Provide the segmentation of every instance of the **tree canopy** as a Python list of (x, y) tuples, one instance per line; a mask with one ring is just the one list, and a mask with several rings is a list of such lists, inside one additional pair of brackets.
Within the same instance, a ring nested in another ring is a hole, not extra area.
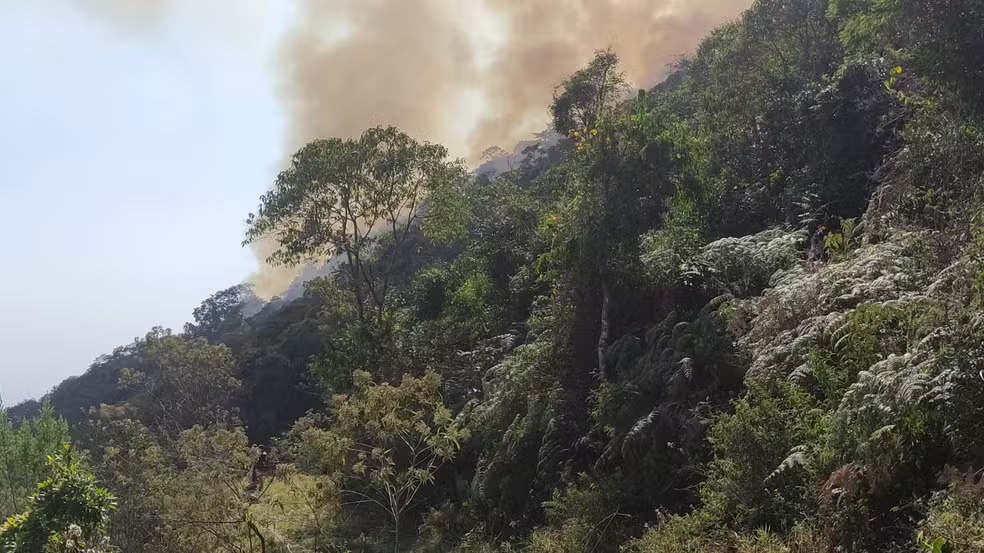
[[(269, 258), (269, 262), (292, 265), (307, 259), (327, 259), (343, 255), (348, 270), (345, 276), (353, 295), (360, 319), (364, 319), (367, 306), (381, 314), (384, 310), (392, 276), (391, 261), (376, 258), (376, 249), (384, 240), (397, 250), (408, 240), (415, 223), (427, 216), (423, 207), (428, 195), (449, 200), (447, 190), (455, 188), (464, 177), (463, 167), (458, 163), (447, 161), (448, 151), (442, 146), (418, 142), (396, 128), (377, 127), (367, 131), (357, 140), (330, 139), (313, 141), (294, 154), (289, 168), (278, 176), (274, 189), (262, 197), (259, 211), (248, 219), (247, 244), (272, 235), (279, 246)], [(429, 223), (423, 228), (435, 228), (435, 235), (442, 236), (447, 233), (446, 225), (460, 225), (451, 210), (438, 204), (430, 206), (430, 216), (444, 216), (445, 221)]]
[(102, 539), (128, 553), (309, 552), (538, 553), (984, 551), (984, 452), (979, 441), (984, 429), (984, 116), (981, 107), (984, 13), (978, 0), (756, 0), (741, 17), (714, 30), (656, 86), (630, 94), (614, 51), (601, 51), (557, 87), (549, 112), (554, 126), (493, 173), (471, 174), (441, 146), (418, 142), (395, 128), (371, 128), (357, 139), (321, 138), (299, 148), (248, 221), (245, 243), (271, 240), (274, 264), (316, 263), (319, 275), (298, 292), (263, 303), (239, 285), (206, 298), (182, 333), (157, 328), (56, 387), (47, 397), (0, 414), (0, 505), (9, 517), (0, 541), (10, 551), (73, 551)]

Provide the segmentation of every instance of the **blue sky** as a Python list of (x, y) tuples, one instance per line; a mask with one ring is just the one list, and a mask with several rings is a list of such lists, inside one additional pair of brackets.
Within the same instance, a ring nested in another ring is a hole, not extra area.
[(273, 180), (282, 152), (284, 119), (275, 97), (266, 39), (225, 36), (210, 25), (179, 17), (144, 32), (129, 32), (76, 9), (66, 0), (0, 2), (0, 349), (0, 393), (6, 405), (39, 396), (66, 377), (83, 372), (94, 358), (158, 325), (180, 328), (196, 305), (209, 294), (243, 280), (256, 266), (251, 252), (240, 247), (244, 218)]

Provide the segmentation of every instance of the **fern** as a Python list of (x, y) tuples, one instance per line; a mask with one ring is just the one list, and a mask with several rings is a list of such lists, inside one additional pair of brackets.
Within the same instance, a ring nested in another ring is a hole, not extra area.
[(931, 353), (892, 355), (859, 374), (857, 381), (849, 387), (834, 415), (835, 429), (832, 442), (836, 450), (846, 457), (862, 459), (881, 467), (892, 466), (906, 455), (907, 443), (930, 438), (926, 434), (936, 424), (940, 424), (948, 411), (960, 377), (958, 370), (952, 366), (940, 366), (940, 360)]
[(666, 252), (662, 250), (645, 250), (646, 240), (641, 258), (651, 277), (659, 285), (674, 285), (692, 288), (698, 286), (717, 294), (727, 293), (739, 297), (748, 297), (758, 293), (768, 285), (773, 275), (778, 271), (791, 268), (797, 263), (801, 244), (805, 241), (806, 235), (803, 231), (790, 232), (780, 229), (771, 229), (758, 234), (737, 238), (726, 238), (707, 244), (688, 257), (672, 263), (666, 261)]
[(810, 458), (809, 447), (805, 445), (800, 445), (793, 448), (785, 459), (780, 464), (764, 481), (768, 483), (778, 480), (786, 474), (798, 468), (807, 467), (811, 462)]
[[(907, 262), (907, 253), (920, 238), (918, 234), (899, 233), (889, 242), (861, 247), (852, 252), (839, 263), (824, 265), (818, 271), (800, 266), (778, 273), (773, 280), (773, 287), (757, 298), (737, 302), (737, 308), (753, 312), (747, 331), (739, 339), (739, 345), (753, 357), (749, 374), (755, 376), (772, 375), (786, 377), (808, 360), (810, 353), (830, 340), (837, 342), (849, 334), (848, 313), (867, 304), (880, 304), (901, 300), (909, 301), (925, 289), (934, 275), (916, 270), (914, 262)], [(845, 346), (850, 337), (839, 346)]]

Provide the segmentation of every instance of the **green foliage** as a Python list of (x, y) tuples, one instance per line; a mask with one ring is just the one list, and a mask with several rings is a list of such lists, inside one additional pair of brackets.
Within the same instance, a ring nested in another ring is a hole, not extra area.
[(186, 338), (158, 330), (148, 335), (137, 348), (143, 365), (139, 370), (123, 369), (119, 384), (132, 392), (128, 403), (136, 412), (136, 416), (145, 423), (172, 435), (197, 424), (207, 424), (230, 421), (234, 416), (228, 409), (233, 404), (241, 383), (235, 377), (235, 362), (230, 350), (224, 344), (211, 345), (203, 338)]
[(925, 539), (920, 534), (919, 539), (919, 543), (925, 551), (932, 553), (948, 553), (953, 550), (952, 546), (943, 538), (937, 538), (931, 542)]
[(858, 224), (856, 219), (843, 219), (840, 223), (840, 228), (833, 232), (828, 233), (824, 239), (824, 248), (828, 255), (831, 261), (836, 261), (841, 259), (857, 246), (858, 238), (856, 235), (858, 230)]
[(551, 110), (555, 130), (562, 135), (578, 133), (579, 135), (589, 133), (599, 121), (609, 115), (627, 90), (625, 78), (618, 68), (618, 56), (610, 50), (596, 52), (594, 59), (583, 69), (575, 73), (561, 84), (555, 92)]
[(716, 517), (734, 520), (739, 526), (751, 528), (766, 526), (777, 528), (789, 528), (813, 509), (810, 481), (811, 446), (822, 441), (828, 421), (811, 396), (795, 386), (781, 381), (775, 382), (751, 381), (747, 396), (735, 403), (734, 413), (718, 417), (709, 432), (708, 439), (714, 450), (714, 459), (708, 464), (708, 477), (700, 493), (707, 510)]
[(928, 514), (917, 536), (918, 545), (926, 551), (956, 551), (979, 552), (984, 550), (984, 491), (979, 474), (965, 474), (950, 468), (945, 475), (949, 487), (935, 496)]
[(686, 261), (696, 254), (703, 244), (703, 227), (697, 207), (691, 199), (679, 193), (674, 198), (664, 218), (664, 223), (661, 228), (650, 232), (643, 236), (641, 247), (642, 253), (641, 258), (647, 270), (657, 285), (673, 285), (675, 278)]
[(791, 550), (780, 538), (764, 529), (760, 529), (750, 536), (740, 536), (737, 549), (739, 553), (789, 553)]
[(480, 517), (492, 534), (504, 533), (530, 519), (538, 516), (541, 505), (553, 488), (546, 487), (552, 472), (558, 470), (563, 426), (563, 419), (558, 416), (559, 386), (552, 372), (551, 356), (555, 347), (549, 335), (541, 334), (536, 342), (518, 348), (500, 364), (493, 367), (486, 374), (483, 381), (484, 400), (473, 404), (470, 411), (469, 426), (481, 449), (471, 486), (471, 496)]
[(721, 295), (704, 307), (691, 322), (680, 321), (677, 313), (672, 313), (660, 323), (646, 330), (642, 336), (630, 335), (622, 337), (607, 349), (606, 356), (614, 380), (596, 389), (592, 403), (592, 428), (587, 438), (598, 455), (594, 465), (594, 472), (610, 476), (606, 482), (627, 514), (646, 513), (660, 505), (693, 499), (692, 486), (697, 483), (696, 464), (706, 456), (704, 420), (712, 409), (725, 406), (732, 390), (739, 386), (746, 364), (735, 351), (725, 315), (730, 297)]
[(393, 547), (398, 552), (401, 533), (401, 521), (415, 512), (441, 466), (453, 459), (470, 432), (452, 416), (440, 399), (440, 378), (434, 373), (427, 373), (423, 378), (404, 377), (400, 386), (373, 383), (368, 373), (359, 371), (354, 374), (353, 394), (333, 397), (331, 427), (322, 431), (307, 423), (295, 430), (297, 440), (293, 446), (296, 455), (307, 468), (328, 471), (338, 483), (341, 495), (352, 505), (363, 505), (377, 508), (388, 516), (393, 526)]
[(551, 500), (543, 504), (550, 527), (533, 532), (525, 545), (524, 551), (543, 553), (614, 551), (623, 538), (619, 535), (623, 519), (629, 516), (619, 511), (617, 500), (613, 495), (616, 487), (593, 482), (585, 475), (580, 475), (576, 483), (562, 490), (555, 490)]
[(943, 324), (940, 306), (931, 301), (924, 301), (875, 303), (863, 305), (847, 314), (840, 325), (831, 325), (825, 336), (826, 342), (823, 348), (817, 348), (811, 355), (806, 367), (798, 372), (797, 377), (810, 376), (816, 380), (818, 394), (830, 405), (837, 405), (850, 385), (856, 381), (858, 374), (888, 356), (894, 354), (901, 355), (914, 348), (934, 329)]
[[(365, 319), (367, 306), (382, 318), (390, 290), (392, 267), (376, 258), (376, 248), (386, 240), (398, 249), (405, 244), (416, 222), (423, 217), (441, 238), (450, 239), (463, 228), (461, 204), (450, 190), (460, 185), (464, 169), (457, 163), (446, 162), (447, 150), (442, 146), (418, 142), (393, 127), (368, 129), (358, 140), (328, 139), (311, 142), (293, 155), (290, 167), (279, 175), (274, 189), (261, 197), (258, 213), (249, 217), (246, 244), (273, 236), (278, 246), (268, 261), (293, 266), (307, 259), (330, 259), (342, 254), (347, 265), (345, 273), (360, 319)], [(425, 215), (421, 208), (429, 193), (435, 202)], [(436, 217), (450, 218), (446, 226), (436, 221)]]
[(727, 552), (750, 553), (787, 553), (791, 551), (815, 551), (807, 548), (797, 549), (789, 547), (780, 536), (765, 529), (759, 529), (750, 533), (729, 532), (715, 525), (714, 520), (705, 512), (698, 511), (684, 516), (675, 515), (661, 515), (656, 525), (648, 529), (644, 535), (637, 539), (629, 541), (621, 550), (630, 553), (656, 553), (666, 551), (689, 553), (723, 553)]
[(866, 175), (885, 153), (885, 143), (892, 138), (884, 120), (894, 109), (894, 101), (883, 87), (881, 75), (863, 62), (845, 63), (834, 20), (828, 17), (826, 0), (756, 1), (740, 20), (717, 29), (703, 41), (695, 56), (682, 67), (681, 85), (668, 93), (674, 112), (683, 114), (707, 140), (704, 186), (716, 191), (716, 206), (709, 221), (724, 235), (743, 235), (778, 223), (799, 224), (827, 210), (856, 216), (862, 212), (872, 185)]
[(50, 404), (45, 402), (38, 417), (14, 423), (6, 410), (0, 409), (0, 510), (0, 515), (7, 517), (23, 511), (29, 498), (36, 488), (36, 484), (47, 476), (51, 466), (46, 459), (62, 452), (62, 445), (69, 440), (69, 431), (67, 422), (55, 414)]
[(115, 551), (109, 544), (105, 531), (110, 513), (115, 507), (114, 497), (106, 490), (97, 485), (93, 476), (84, 469), (79, 458), (65, 445), (63, 453), (48, 458), (51, 476), (38, 483), (36, 493), (32, 495), (25, 512), (10, 517), (0, 528), (0, 547), (13, 553), (69, 552), (96, 551), (102, 552)]
[(751, 315), (740, 342), (753, 356), (749, 374), (758, 376), (769, 374), (785, 377), (801, 371), (818, 344), (829, 338), (843, 323), (844, 313), (864, 303), (887, 303), (923, 290), (932, 283), (931, 268), (918, 263), (913, 257), (922, 235), (897, 232), (889, 242), (861, 247), (840, 263), (829, 264), (816, 271), (803, 265), (777, 274), (772, 286), (760, 297), (739, 306), (742, 311), (752, 310)]
[[(124, 418), (104, 425), (99, 439), (106, 447), (100, 454), (98, 469), (103, 479), (119, 498), (119, 511), (112, 517), (109, 529), (114, 543), (125, 551), (153, 553), (168, 551), (220, 551), (232, 553), (261, 551), (261, 540), (268, 546), (304, 543), (330, 526), (332, 519), (324, 510), (316, 511), (318, 518), (308, 509), (287, 513), (278, 510), (276, 501), (285, 502), (283, 495), (269, 493), (271, 484), (255, 472), (259, 453), (250, 446), (242, 429), (197, 426), (184, 430), (174, 437), (156, 436), (134, 421)], [(303, 501), (315, 494), (309, 484), (284, 475), (278, 483), (277, 491), (296, 488), (296, 500)]]
[(248, 285), (238, 285), (213, 294), (192, 312), (195, 323), (189, 323), (185, 325), (185, 333), (194, 337), (203, 337), (212, 341), (222, 338), (229, 341), (229, 333), (237, 330), (244, 322), (243, 308), (246, 300), (252, 296), (252, 291)]
[(631, 553), (655, 553), (665, 551), (677, 551), (683, 553), (723, 552), (731, 550), (734, 544), (734, 536), (715, 528), (713, 519), (700, 512), (684, 516), (661, 516), (655, 527), (649, 530), (640, 538), (628, 543), (625, 550)]
[(922, 109), (914, 115), (905, 130), (907, 148), (896, 155), (890, 162), (898, 168), (891, 190), (886, 191), (889, 197), (897, 197), (900, 218), (934, 229), (965, 228), (973, 215), (974, 198), (980, 189), (984, 167), (984, 134), (980, 133), (981, 124), (976, 120), (967, 120), (954, 110), (941, 105), (933, 105)]
[(974, 300), (979, 307), (984, 306), (984, 210), (979, 209), (974, 215), (972, 223), (972, 241), (973, 247), (971, 251), (974, 260), (974, 269), (973, 290), (975, 295)]
[[(952, 369), (932, 366), (936, 360), (921, 358), (917, 355), (907, 354), (900, 357), (892, 355), (859, 374), (857, 380), (845, 393), (834, 419), (832, 442), (837, 451), (888, 472), (898, 464), (910, 461), (907, 456), (920, 451), (916, 446), (920, 440), (931, 440), (934, 432), (943, 429), (942, 421), (958, 374)], [(873, 478), (891, 478), (891, 472), (884, 475), (874, 473)]]
[(951, 92), (978, 111), (984, 105), (978, 84), (983, 76), (981, 51), (982, 39), (978, 31), (984, 18), (980, 4), (972, 0), (838, 0), (831, 3), (831, 10), (840, 23), (842, 41), (854, 52), (875, 52), (912, 65), (925, 85), (938, 95), (944, 91)]
[(803, 232), (787, 232), (780, 229), (772, 229), (756, 234), (739, 238), (724, 238), (704, 245), (691, 255), (682, 259), (678, 266), (661, 268), (658, 250), (644, 252), (642, 258), (649, 268), (656, 282), (664, 286), (683, 286), (690, 294), (700, 289), (711, 295), (730, 294), (740, 298), (756, 295), (769, 285), (773, 276), (779, 271), (792, 268), (799, 259), (799, 248), (805, 237)]

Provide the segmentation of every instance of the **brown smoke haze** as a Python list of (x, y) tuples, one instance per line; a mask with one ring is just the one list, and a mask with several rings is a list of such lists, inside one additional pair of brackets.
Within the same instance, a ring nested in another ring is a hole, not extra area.
[[(660, 82), (671, 63), (692, 51), (710, 30), (740, 14), (752, 0), (296, 0), (296, 19), (284, 36), (275, 62), (281, 78), (277, 90), (289, 117), (284, 157), (310, 139), (329, 136), (354, 137), (372, 125), (395, 125), (419, 139), (446, 144), (454, 154), (475, 161), (478, 153), (495, 144), (507, 148), (547, 126), (547, 110), (556, 85), (590, 60), (596, 50), (611, 47), (620, 55), (629, 80), (639, 88)], [(193, 4), (192, 0), (76, 0), (81, 4), (126, 25), (143, 26)], [(253, 279), (258, 295), (269, 296), (285, 289), (297, 272), (266, 268)], [(209, 4), (221, 4), (230, 12), (241, 9), (244, 0), (199, 0)], [(255, 247), (259, 259), (265, 258), (273, 246), (268, 242)]]
[(488, 109), (470, 138), (472, 152), (494, 144), (506, 146), (545, 125), (547, 110), (555, 85), (589, 61), (596, 50), (611, 47), (620, 57), (629, 80), (638, 87), (650, 86), (662, 80), (670, 64), (692, 51), (706, 34), (720, 24), (734, 18), (750, 4), (750, 0), (713, 0), (691, 1), (659, 0), (489, 0), (495, 12), (501, 14), (506, 22), (508, 40), (485, 75), (483, 88), (488, 99)]
[[(397, 126), (415, 136), (439, 142), (451, 121), (453, 105), (463, 88), (474, 80), (471, 42), (452, 0), (354, 0), (347, 2), (325, 2), (321, 0), (301, 1), (300, 24), (287, 35), (282, 55), (285, 78), (281, 92), (290, 117), (290, 134), (288, 141), (292, 149), (315, 137), (332, 136), (355, 137), (368, 127), (381, 124)], [(346, 33), (342, 39), (331, 37), (332, 33)]]
[(359, 0), (349, 1), (301, 0), (298, 26), (287, 35), (282, 67), (286, 70), (282, 97), (290, 112), (292, 125), (289, 144), (293, 147), (317, 136), (354, 136), (373, 124), (393, 124), (418, 137), (446, 143), (453, 152), (473, 160), (477, 153), (492, 145), (508, 147), (544, 127), (554, 86), (586, 63), (596, 50), (612, 46), (619, 55), (632, 83), (647, 87), (662, 79), (669, 64), (691, 51), (711, 29), (736, 16), (750, 4), (750, 0), (538, 0)]

